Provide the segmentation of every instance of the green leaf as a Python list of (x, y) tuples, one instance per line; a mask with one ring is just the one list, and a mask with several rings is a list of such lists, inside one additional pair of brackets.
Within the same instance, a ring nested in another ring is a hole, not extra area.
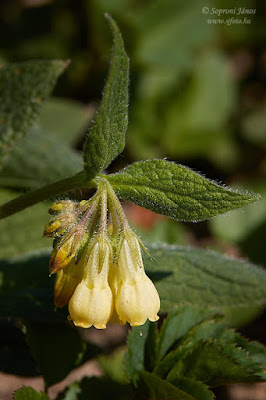
[[(11, 216), (9, 218), (0, 220), (0, 233), (1, 237), (0, 248), (0, 259), (2, 258), (20, 254), (32, 250), (48, 248), (51, 248), (51, 240), (43, 238), (43, 232), (44, 226), (49, 219), (48, 211), (48, 204), (44, 203), (39, 203), (30, 208), (26, 209), (21, 212)], [(7, 201), (15, 196), (15, 193), (7, 190), (0, 190), (0, 198), (1, 202)]]
[(50, 399), (47, 394), (43, 393), (44, 392), (39, 392), (32, 388), (33, 387), (27, 387), (25, 386), (20, 389), (14, 392), (12, 399), (15, 400), (48, 400)]
[(144, 207), (161, 214), (184, 221), (201, 221), (237, 208), (239, 208), (255, 201), (260, 197), (257, 195), (237, 192), (225, 187), (219, 185), (207, 179), (195, 172), (181, 165), (163, 160), (148, 160), (131, 164), (118, 173), (105, 176), (112, 185), (117, 195), (123, 199)]
[(75, 143), (80, 140), (80, 136), (85, 130), (93, 118), (95, 108), (89, 105), (85, 105), (73, 100), (52, 97), (44, 103), (40, 113), (39, 124), (41, 129), (47, 132), (51, 132), (56, 139), (59, 139), (61, 143), (70, 145)]
[(167, 380), (174, 382), (176, 378), (184, 376), (184, 377), (199, 380), (210, 386), (216, 386), (230, 383), (245, 382), (258, 382), (262, 379), (257, 375), (243, 362), (244, 358), (248, 359), (244, 351), (238, 349), (237, 351), (242, 352), (242, 354), (238, 360), (235, 355), (231, 354), (232, 346), (224, 345), (224, 343), (219, 341), (208, 342), (199, 344), (195, 347), (179, 361), (175, 365), (167, 376)]
[(19, 146), (16, 147), (12, 153), (10, 158), (3, 168), (0, 172), (0, 185), (5, 186), (19, 188), (35, 188), (67, 177), (75, 174), (82, 169), (82, 158), (78, 153), (51, 136), (50, 134), (37, 128), (33, 128), (21, 141)]
[(222, 316), (209, 309), (199, 307), (190, 305), (184, 305), (179, 307), (175, 310), (171, 311), (162, 326), (159, 337), (159, 343), (160, 359), (158, 356), (157, 364), (155, 370), (156, 374), (164, 378), (179, 359), (180, 360), (188, 351), (200, 341), (220, 337), (226, 328), (226, 326), (217, 322)]
[(50, 250), (39, 252), (37, 251), (19, 256), (11, 257), (7, 260), (2, 259), (0, 265), (0, 274), (1, 278), (0, 283), (0, 303), (1, 317), (17, 318), (21, 318), (29, 320), (50, 321), (61, 320), (65, 320), (67, 316), (66, 310), (62, 309), (55, 310), (53, 299), (53, 286), (54, 278), (49, 278), (48, 266), (49, 262)]
[[(69, 372), (80, 364), (85, 355), (87, 348), (86, 343), (83, 342), (77, 330), (70, 326), (67, 322), (59, 323), (54, 323), (26, 322), (25, 324), (27, 329), (26, 336), (32, 354), (38, 365), (40, 372), (43, 376), (47, 387), (61, 381), (67, 376)], [(96, 356), (97, 352), (96, 351), (90, 355)]]
[(59, 75), (62, 73), (69, 63), (69, 61), (54, 60), (52, 61), (33, 61), (7, 65), (3, 66), (0, 70), (0, 160), (1, 158), (0, 168), (3, 166), (7, 159), (9, 152), (14, 148), (17, 143), (27, 132), (38, 115), (42, 104), (53, 88)]
[(155, 399), (160, 400), (165, 399), (169, 400), (171, 399), (180, 400), (194, 400), (196, 399), (183, 391), (179, 389), (170, 383), (153, 374), (143, 370), (140, 374), (140, 380), (138, 389), (141, 393), (145, 393), (149, 399)]
[(254, 305), (259, 305), (265, 303), (266, 297), (266, 271), (247, 262), (233, 258), (229, 258), (221, 254), (216, 252), (176, 246), (156, 245), (150, 246), (149, 250), (153, 257), (153, 261), (144, 254), (144, 264), (148, 275), (154, 282), (161, 298), (161, 312), (167, 312), (177, 305), (183, 302), (198, 305), (202, 305), (212, 307), (226, 307)]
[(266, 382), (266, 347), (260, 343), (252, 341), (253, 342), (248, 342), (246, 339), (246, 342), (244, 346), (245, 349), (248, 353), (249, 357), (259, 365), (261, 369), (259, 372), (257, 369), (256, 373), (262, 377)]
[(171, 383), (176, 386), (180, 389), (186, 392), (192, 396), (197, 400), (211, 400), (215, 399), (215, 398), (214, 394), (210, 391), (206, 385), (199, 381), (192, 379), (181, 377), (183, 378), (177, 378), (172, 380)]
[(160, 359), (164, 357), (171, 347), (190, 330), (190, 329), (210, 316), (211, 313), (209, 309), (201, 309), (198, 307), (192, 307), (189, 305), (185, 305), (171, 311), (168, 316), (165, 320), (160, 331), (158, 349), (158, 354)]
[[(198, 400), (212, 399), (213, 395), (204, 384), (213, 386), (223, 384), (237, 382), (259, 382), (265, 379), (264, 371), (265, 361), (265, 347), (255, 342), (254, 346), (232, 329), (227, 329), (226, 325), (220, 321), (221, 315), (209, 310), (195, 306), (184, 305), (175, 310), (171, 311), (162, 326), (159, 335), (159, 340), (152, 340), (153, 333), (150, 328), (157, 325), (149, 322), (144, 325), (144, 343), (137, 329), (133, 329), (129, 335), (126, 365), (129, 378), (139, 390), (146, 390), (142, 386), (142, 378), (144, 371), (153, 372), (162, 379), (168, 380), (179, 389), (190, 394), (194, 398)], [(155, 354), (154, 369), (147, 370), (147, 348), (150, 354)], [(149, 379), (149, 383), (156, 391), (156, 382), (152, 385)], [(152, 396), (158, 393), (155, 391), (147, 394)], [(152, 379), (150, 374), (147, 378)]]
[(114, 381), (121, 383), (128, 383), (124, 366), (125, 349), (124, 347), (120, 347), (113, 352), (114, 353), (99, 356), (97, 360), (99, 363), (104, 375), (105, 376), (113, 380)]
[(132, 330), (128, 337), (128, 351), (125, 355), (125, 368), (127, 376), (136, 387), (136, 385), (139, 377), (139, 373), (145, 369), (145, 348), (148, 342), (150, 323), (148, 320), (143, 326), (139, 327), (132, 328)]
[[(151, 260), (144, 254), (144, 260), (147, 273), (154, 282), (161, 298), (161, 312), (168, 312), (174, 307), (183, 303), (219, 308), (236, 306), (261, 305), (266, 301), (266, 271), (247, 262), (227, 257), (215, 252), (175, 246), (157, 245), (149, 249), (155, 259)], [(67, 317), (62, 310), (53, 311), (52, 279), (48, 279), (48, 269), (50, 250), (42, 250), (14, 257), (7, 261), (2, 260), (0, 267), (0, 272), (2, 276), (1, 286), (10, 290), (0, 301), (1, 316), (10, 316), (36, 318), (61, 319)], [(20, 276), (25, 285), (18, 286), (16, 276)], [(37, 279), (38, 287), (33, 283)], [(14, 291), (17, 286), (21, 291)], [(39, 273), (41, 278), (37, 278)]]
[(129, 63), (128, 57), (125, 52), (122, 37), (116, 24), (110, 16), (106, 15), (113, 32), (114, 42), (114, 53), (113, 58), (103, 96), (100, 108), (93, 125), (84, 145), (84, 166), (88, 180), (94, 178), (97, 173), (107, 168), (111, 161), (117, 157), (123, 151), (125, 144), (125, 133), (127, 128), (128, 118), (128, 114), (127, 110), (128, 104)]

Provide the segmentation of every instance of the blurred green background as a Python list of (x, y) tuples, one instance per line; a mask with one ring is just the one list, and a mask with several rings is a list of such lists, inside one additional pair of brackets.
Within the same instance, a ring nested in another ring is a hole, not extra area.
[[(81, 151), (84, 138), (98, 106), (107, 74), (112, 42), (110, 30), (103, 16), (106, 11), (111, 14), (120, 27), (131, 62), (129, 125), (125, 152), (108, 169), (111, 173), (133, 161), (149, 158), (166, 158), (183, 164), (219, 182), (260, 193), (262, 197), (258, 203), (207, 222), (184, 224), (165, 219), (140, 208), (127, 206), (129, 214), (144, 239), (209, 247), (262, 264), (266, 263), (265, 243), (266, 231), (266, 102), (265, 98), (266, 52), (265, 6), (262, 1), (224, 1), (194, 0), (190, 1), (172, 0), (151, 1), (131, 0), (2, 0), (0, 4), (0, 64), (31, 59), (72, 59), (71, 65), (60, 79), (51, 99), (43, 108), (39, 122), (23, 141), (19, 149), (13, 152), (11, 161), (0, 174), (1, 202), (17, 195), (17, 191), (31, 188), (79, 171), (82, 166)], [(26, 250), (51, 246), (50, 242), (42, 238), (42, 224), (48, 220), (46, 205), (41, 204), (2, 222), (0, 231), (4, 232), (1, 255), (18, 254)], [(235, 13), (224, 15), (211, 14), (213, 9), (236, 9)], [(248, 19), (247, 23), (221, 23), (216, 20), (232, 18), (243, 20)], [(23, 148), (31, 149), (32, 159), (23, 159)], [(17, 241), (14, 245), (13, 228), (17, 230)], [(245, 11), (237, 17), (239, 6)], [(203, 7), (208, 7), (210, 13), (204, 14)]]

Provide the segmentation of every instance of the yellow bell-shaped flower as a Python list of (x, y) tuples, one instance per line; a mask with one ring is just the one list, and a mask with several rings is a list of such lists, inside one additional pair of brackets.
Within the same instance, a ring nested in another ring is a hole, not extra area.
[(74, 292), (77, 286), (81, 281), (83, 275), (84, 261), (84, 257), (83, 256), (76, 266), (74, 258), (65, 268), (58, 271), (56, 278), (54, 290), (54, 301), (56, 306), (60, 307), (64, 307), (68, 303)]
[(112, 292), (108, 283), (108, 278), (109, 266), (112, 256), (111, 245), (108, 237), (104, 235), (99, 235), (89, 252), (89, 256), (87, 261), (84, 266), (83, 277), (81, 281), (77, 286), (69, 302), (69, 310), (70, 316), (76, 326), (87, 328), (94, 326), (98, 329), (105, 329), (107, 324), (111, 317), (113, 310), (113, 297)]
[(124, 235), (118, 257), (117, 268), (115, 303), (115, 308), (120, 320), (121, 324), (128, 322), (133, 326), (143, 325), (146, 321), (148, 319), (153, 322), (158, 320), (159, 318), (157, 314), (160, 307), (160, 301), (159, 296), (155, 287), (151, 280), (146, 276), (144, 269), (139, 241), (135, 234), (129, 229)]

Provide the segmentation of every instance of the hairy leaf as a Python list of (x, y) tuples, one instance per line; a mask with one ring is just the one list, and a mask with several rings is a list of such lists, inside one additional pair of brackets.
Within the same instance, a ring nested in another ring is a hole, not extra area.
[[(155, 259), (151, 260), (145, 255), (146, 271), (157, 287), (161, 300), (161, 312), (168, 312), (174, 307), (183, 303), (221, 308), (225, 307), (254, 305), (265, 303), (266, 295), (266, 271), (249, 263), (235, 259), (228, 258), (218, 253), (175, 246), (168, 246), (161, 245), (151, 247), (150, 251)], [(62, 318), (62, 313), (58, 310), (55, 314), (53, 307), (52, 282), (48, 279), (47, 268), (49, 262), (50, 250), (44, 250), (40, 252), (27, 253), (23, 255), (14, 257), (7, 261), (1, 260), (0, 271), (3, 277), (1, 285), (13, 291), (1, 299), (1, 316), (11, 315), (18, 317), (28, 314), (35, 318), (39, 315), (41, 319), (46, 318), (58, 319)], [(24, 279), (20, 282), (31, 282), (19, 286), (20, 292), (14, 291), (19, 282), (14, 285), (18, 271)], [(37, 276), (41, 273), (37, 288), (33, 283), (33, 276)], [(29, 309), (23, 307), (27, 305)]]
[(14, 148), (17, 143), (27, 132), (38, 115), (42, 104), (53, 88), (58, 77), (68, 65), (69, 61), (53, 60), (51, 61), (32, 61), (14, 64), (6, 65), (0, 68), (0, 160), (1, 158), (0, 168), (3, 166), (7, 159), (9, 152)]
[(257, 382), (261, 380), (260, 376), (255, 374), (253, 370), (244, 362), (242, 357), (246, 357), (246, 360), (248, 360), (247, 356), (243, 350), (237, 350), (244, 355), (238, 358), (230, 354), (229, 346), (231, 349), (232, 347), (216, 340), (217, 341), (209, 341), (205, 343), (200, 343), (181, 359), (176, 364), (169, 373), (167, 378), (170, 382), (174, 381), (178, 377), (183, 377), (199, 380), (210, 386), (222, 385), (227, 383), (246, 382)]
[(14, 392), (13, 396), (13, 400), (48, 400), (50, 399), (47, 394), (43, 393), (44, 392), (39, 392), (32, 388), (33, 387), (27, 387), (25, 386), (20, 389)]
[(170, 348), (193, 327), (197, 324), (201, 322), (210, 316), (210, 309), (201, 309), (197, 307), (192, 307), (189, 305), (185, 305), (171, 311), (166, 319), (163, 324), (160, 332), (158, 348), (159, 358), (163, 358)]
[[(222, 316), (210, 310), (196, 306), (183, 305), (170, 312), (162, 326), (156, 340), (151, 340), (153, 335), (150, 327), (156, 325), (148, 322), (144, 326), (144, 338), (140, 336), (140, 332), (134, 328), (129, 335), (126, 365), (129, 379), (134, 382), (135, 386), (140, 390), (142, 383), (142, 377), (143, 371), (152, 372), (161, 378), (163, 383), (165, 379), (183, 391), (188, 393), (198, 400), (212, 399), (213, 395), (204, 384), (212, 386), (228, 383), (239, 382), (259, 382), (265, 380), (264, 370), (266, 349), (258, 343), (250, 343), (238, 333), (232, 329), (228, 329), (224, 323), (220, 321)], [(147, 348), (150, 354), (154, 353), (155, 359), (152, 370), (147, 368)]]
[(244, 193), (240, 193), (219, 185), (207, 179), (195, 172), (183, 166), (168, 161), (156, 159), (138, 162), (130, 165), (118, 173), (110, 175), (106, 177), (112, 185), (117, 195), (124, 200), (129, 201), (161, 214), (184, 221), (198, 221), (207, 219), (212, 217), (243, 206), (257, 200), (260, 196)]
[(114, 54), (103, 96), (100, 108), (93, 125), (84, 145), (84, 166), (88, 180), (94, 178), (97, 173), (107, 168), (111, 161), (117, 157), (123, 151), (125, 144), (125, 136), (128, 120), (128, 94), (129, 72), (129, 61), (124, 49), (123, 40), (118, 28), (116, 24), (109, 15), (107, 18), (113, 31), (114, 43)]
[(177, 305), (183, 302), (199, 305), (218, 307), (230, 307), (238, 305), (257, 305), (265, 303), (266, 299), (266, 270), (255, 266), (248, 262), (228, 257), (216, 252), (175, 246), (154, 245), (149, 248), (149, 252), (153, 255), (153, 260), (149, 259), (145, 254), (144, 258), (146, 271), (155, 284), (159, 293), (161, 300), (161, 312), (167, 312)]

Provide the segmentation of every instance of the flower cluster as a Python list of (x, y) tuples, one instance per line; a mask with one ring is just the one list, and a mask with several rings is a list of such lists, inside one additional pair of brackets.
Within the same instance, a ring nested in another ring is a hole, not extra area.
[(93, 326), (99, 329), (105, 329), (108, 322), (118, 322), (123, 325), (128, 322), (133, 326), (143, 325), (146, 320), (155, 321), (159, 318), (157, 314), (160, 307), (160, 300), (154, 285), (145, 273), (141, 252), (141, 243), (138, 237), (130, 228), (120, 203), (111, 187), (105, 179), (101, 177), (96, 194), (88, 201), (75, 202), (70, 200), (58, 201), (53, 204), (49, 211), (53, 216), (52, 220), (46, 225), (44, 235), (48, 237), (54, 237), (54, 248), (50, 260), (50, 273), (57, 273), (55, 285), (55, 303), (59, 308), (68, 304), (69, 314), (75, 325), (85, 328)]

